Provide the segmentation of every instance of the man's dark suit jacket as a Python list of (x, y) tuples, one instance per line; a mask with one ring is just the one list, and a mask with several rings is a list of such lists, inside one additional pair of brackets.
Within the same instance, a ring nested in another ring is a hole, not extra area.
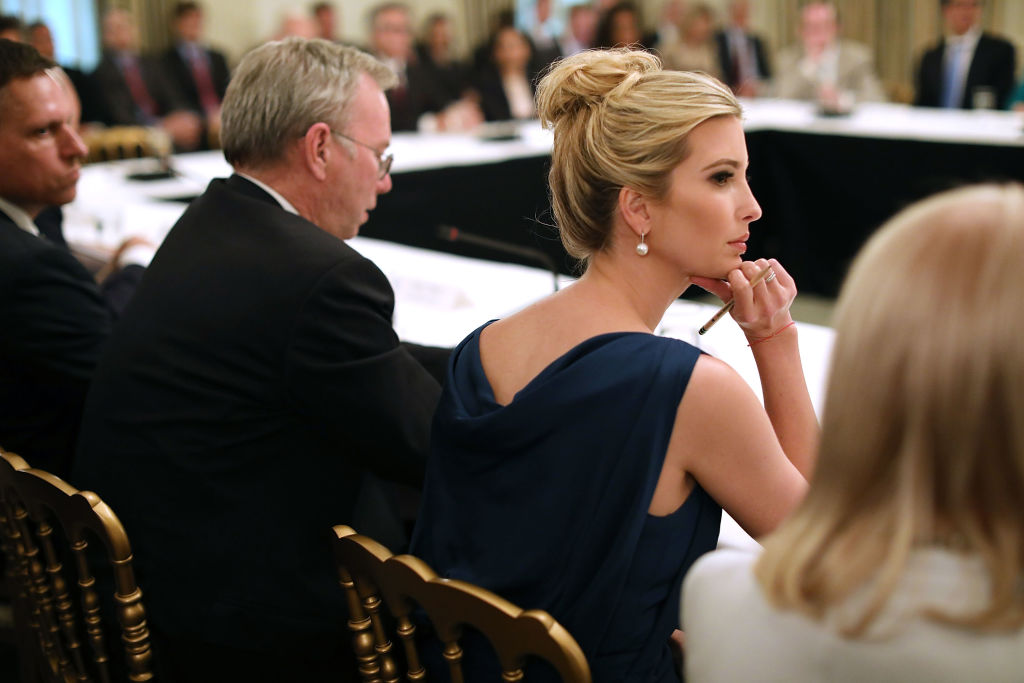
[[(107, 52), (91, 75), (93, 96), (94, 100), (91, 115), (96, 120), (107, 125), (144, 125), (148, 123), (141, 118), (129, 88), (113, 54)], [(167, 76), (159, 60), (148, 56), (139, 56), (139, 68), (142, 79), (150, 96), (156, 104), (156, 116), (163, 116), (175, 110), (188, 108), (183, 97), (173, 83)]]
[(436, 70), (412, 57), (406, 64), (404, 86), (391, 88), (385, 92), (390, 108), (392, 131), (417, 131), (419, 117), (425, 113), (438, 113), (454, 101), (447, 90), (438, 83)]
[[(164, 72), (174, 88), (183, 98), (189, 109), (202, 114), (204, 113), (197, 87), (193, 77), (191, 66), (182, 56), (177, 46), (170, 46), (161, 57), (161, 61)], [(218, 51), (207, 48), (202, 48), (207, 56), (212, 84), (219, 100), (223, 100), (230, 78), (230, 72), (224, 55)]]
[(266, 192), (239, 176), (213, 181), (169, 232), (104, 353), (87, 400), (73, 483), (98, 491), (123, 520), (130, 536), (152, 626), (170, 636), (237, 648), (314, 655), (318, 648), (345, 645), (345, 599), (338, 585), (329, 542), (332, 524), (349, 523), (363, 472), (419, 485), (423, 475), (430, 423), (440, 391), (439, 384), (397, 339), (391, 324), (394, 292), (378, 268), (342, 241), (282, 208)]
[(25, 458), (31, 465), (66, 477), (78, 432), (80, 417), (88, 385), (113, 322), (130, 297), (144, 270), (139, 266), (130, 266), (110, 277), (101, 290), (82, 264), (63, 246), (21, 230), (6, 214), (0, 212), (0, 318), (4, 330), (0, 337), (0, 446)]
[[(736, 89), (742, 84), (731, 82), (735, 67), (732, 54), (729, 48), (728, 35), (725, 31), (718, 31), (714, 36), (719, 61), (723, 77), (731, 88)], [(760, 80), (767, 80), (771, 78), (771, 67), (761, 38), (756, 35), (748, 33), (746, 35), (748, 43), (755, 53), (757, 70), (756, 77)]]
[[(978, 41), (966, 78), (960, 109), (973, 109), (973, 94), (978, 87), (989, 87), (995, 91), (995, 107), (1000, 108), (1006, 105), (1014, 86), (1015, 72), (1015, 48), (1010, 42), (983, 32)], [(941, 106), (943, 81), (945, 41), (943, 40), (923, 54), (917, 73), (915, 105), (935, 107)]]

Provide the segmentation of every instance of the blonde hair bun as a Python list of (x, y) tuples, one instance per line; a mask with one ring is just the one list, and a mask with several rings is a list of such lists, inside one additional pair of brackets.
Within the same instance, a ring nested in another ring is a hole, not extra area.
[(553, 129), (553, 147), (549, 183), (553, 212), (566, 252), (585, 263), (593, 255), (608, 246), (620, 188), (629, 187), (654, 198), (664, 198), (672, 169), (688, 155), (687, 136), (699, 123), (717, 116), (740, 116), (740, 105), (726, 86), (706, 74), (663, 70), (660, 58), (643, 50), (618, 49), (586, 51), (556, 62), (537, 87), (538, 114), (546, 128)]
[(561, 60), (555, 63), (539, 84), (537, 94), (537, 106), (540, 119), (546, 127), (554, 127), (562, 118), (575, 116), (581, 109), (598, 105), (605, 101), (620, 98), (626, 93), (646, 74), (660, 71), (662, 67), (659, 57), (644, 51), (620, 48), (607, 50), (588, 50)]

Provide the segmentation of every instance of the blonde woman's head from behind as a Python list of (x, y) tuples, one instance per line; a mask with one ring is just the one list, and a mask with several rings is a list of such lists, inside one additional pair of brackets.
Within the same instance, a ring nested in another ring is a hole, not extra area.
[(870, 583), (876, 589), (853, 633), (862, 631), (883, 606), (914, 547), (949, 545), (985, 559), (993, 581), (993, 601), (986, 612), (957, 620), (966, 625), (993, 627), (1024, 622), (1024, 602), (1018, 586), (1024, 566), (1024, 419), (1024, 187), (984, 185), (943, 193), (906, 209), (887, 223), (860, 252), (844, 285), (836, 314), (837, 333), (823, 423), (821, 450), (814, 479), (805, 503), (767, 544), (759, 574), (770, 596), (782, 603), (814, 614)]
[(663, 199), (668, 191), (670, 172), (688, 156), (687, 137), (700, 123), (719, 116), (741, 116), (740, 105), (727, 87), (705, 74), (663, 70), (659, 58), (641, 50), (616, 49), (587, 51), (557, 62), (543, 78), (537, 90), (538, 113), (544, 125), (554, 131), (554, 146), (549, 180), (553, 210), (563, 244), (571, 255), (584, 261), (610, 245), (619, 190), (626, 186), (655, 199)]

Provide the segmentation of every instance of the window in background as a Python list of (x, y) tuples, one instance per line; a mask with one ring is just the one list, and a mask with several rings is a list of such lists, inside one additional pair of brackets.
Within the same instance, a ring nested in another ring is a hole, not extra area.
[(529, 35), (533, 35), (537, 28), (537, 4), (549, 4), (549, 16), (544, 23), (543, 32), (556, 37), (561, 37), (566, 26), (569, 9), (576, 5), (590, 4), (592, 0), (516, 0), (516, 8), (515, 12), (516, 26)]
[(18, 16), (27, 24), (40, 20), (46, 23), (50, 29), (54, 41), (57, 61), (62, 64), (88, 71), (94, 68), (99, 61), (100, 51), (96, 4), (94, 0), (1, 0), (3, 13)]

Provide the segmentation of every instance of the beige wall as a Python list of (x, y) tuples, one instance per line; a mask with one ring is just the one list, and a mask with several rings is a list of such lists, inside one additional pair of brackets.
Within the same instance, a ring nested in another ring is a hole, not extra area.
[[(282, 19), (289, 11), (306, 12), (316, 2), (296, 2), (292, 0), (247, 0), (243, 3), (236, 0), (203, 0), (206, 16), (206, 31), (209, 41), (225, 51), (232, 63), (236, 63), (244, 52), (272, 35), (277, 31)], [(342, 39), (361, 45), (366, 43), (367, 35), (366, 27), (368, 12), (381, 0), (336, 0), (334, 4), (338, 21), (337, 29)], [(457, 18), (461, 16), (463, 0), (417, 0), (409, 4), (413, 9), (415, 25), (418, 29), (420, 21), (429, 14), (436, 11), (443, 11)], [(459, 35), (460, 41), (465, 42), (464, 36)]]

